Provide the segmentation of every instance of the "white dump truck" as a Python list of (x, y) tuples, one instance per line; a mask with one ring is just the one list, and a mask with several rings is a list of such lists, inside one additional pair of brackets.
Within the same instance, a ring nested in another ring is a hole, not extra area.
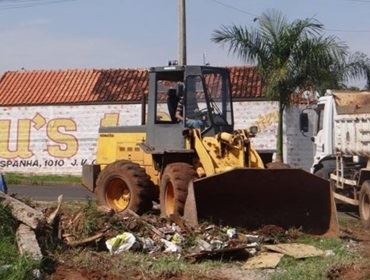
[[(341, 202), (353, 205), (358, 206), (361, 219), (365, 227), (370, 228), (370, 92), (330, 92), (324, 96), (320, 97), (315, 109), (316, 120), (313, 124), (314, 128), (314, 136), (312, 139), (315, 145), (314, 162), (311, 171), (319, 176), (330, 180), (335, 199)], [(308, 114), (303, 112), (300, 119), (301, 131), (304, 133), (308, 132), (309, 125), (308, 120)]]

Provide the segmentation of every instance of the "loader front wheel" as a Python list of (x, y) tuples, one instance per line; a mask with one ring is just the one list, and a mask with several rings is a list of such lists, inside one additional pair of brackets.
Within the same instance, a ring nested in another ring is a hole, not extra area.
[(359, 209), (361, 220), (365, 228), (369, 229), (370, 227), (370, 180), (368, 180), (363, 183), (360, 191), (359, 204)]
[(188, 185), (190, 181), (196, 177), (196, 173), (191, 165), (186, 163), (178, 162), (180, 163), (172, 163), (167, 165), (164, 171), (161, 179), (160, 190), (160, 200), (161, 212), (162, 216), (169, 216), (172, 214), (176, 214), (182, 216), (184, 212), (185, 201), (186, 201), (188, 190)]
[(155, 187), (143, 168), (139, 165), (130, 161), (120, 160), (107, 166), (99, 175), (97, 180), (95, 192), (98, 204), (105, 206), (117, 212), (121, 212), (129, 209), (139, 214), (149, 210), (152, 208), (152, 195)]

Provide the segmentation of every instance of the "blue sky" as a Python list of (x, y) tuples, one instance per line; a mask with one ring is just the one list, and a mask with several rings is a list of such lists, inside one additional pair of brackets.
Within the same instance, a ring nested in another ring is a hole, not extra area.
[[(165, 64), (171, 59), (177, 59), (177, 0), (80, 0), (60, 2), (55, 4), (25, 8), (9, 9), (17, 0), (0, 0), (0, 73), (9, 70), (28, 69), (107, 68), (146, 67)], [(228, 54), (227, 50), (211, 42), (210, 38), (213, 31), (223, 25), (234, 24), (252, 26), (254, 16), (272, 8), (278, 9), (290, 19), (315, 17), (326, 26), (328, 34), (335, 34), (348, 44), (352, 51), (361, 51), (370, 56), (370, 1), (363, 0), (196, 0), (187, 0), (188, 56), (188, 64), (203, 64), (203, 53), (212, 65), (239, 65), (245, 63)], [(18, 0), (18, 5), (41, 2), (48, 2), (54, 0)], [(234, 6), (242, 11), (224, 6), (216, 2)], [(343, 30), (347, 32), (338, 32), (333, 30)]]

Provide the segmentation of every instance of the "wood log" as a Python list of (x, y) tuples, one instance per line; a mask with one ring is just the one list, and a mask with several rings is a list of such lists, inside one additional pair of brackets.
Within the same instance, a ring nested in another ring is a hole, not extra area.
[(243, 245), (235, 247), (211, 250), (207, 250), (196, 253), (185, 255), (185, 259), (188, 259), (193, 261), (197, 261), (205, 259), (240, 259), (238, 258), (243, 259), (247, 257), (248, 257), (248, 253), (245, 249), (248, 247), (244, 245)]
[(171, 221), (178, 225), (181, 229), (182, 231), (187, 232), (191, 232), (192, 230), (190, 226), (191, 225), (188, 225), (182, 217), (177, 214), (171, 214), (169, 217)]
[(42, 259), (43, 256), (37, 240), (36, 237), (35, 232), (28, 226), (24, 224), (20, 224), (16, 232), (16, 239), (18, 247), (19, 252), (23, 257), (23, 255), (27, 255), (33, 259), (38, 261)]
[[(141, 217), (136, 213), (130, 209), (127, 209), (125, 212), (130, 215), (134, 217), (155, 234), (160, 237), (163, 238), (164, 238), (165, 234), (158, 229), (154, 227), (154, 226), (147, 222)], [(117, 213), (118, 215), (121, 213)]]
[(105, 236), (105, 234), (104, 232), (100, 232), (92, 236), (82, 240), (74, 241), (67, 242), (67, 245), (72, 247), (76, 247), (88, 244), (89, 243), (91, 243), (99, 239), (100, 239)]
[(55, 222), (54, 221), (60, 210), (63, 198), (63, 195), (59, 195), (57, 200), (58, 200), (57, 208), (48, 216), (47, 221), (48, 224), (51, 225)]
[(18, 200), (2, 192), (0, 192), (0, 201), (11, 209), (12, 216), (17, 220), (25, 224), (31, 228), (36, 229), (45, 224), (46, 220), (42, 212), (37, 210)]

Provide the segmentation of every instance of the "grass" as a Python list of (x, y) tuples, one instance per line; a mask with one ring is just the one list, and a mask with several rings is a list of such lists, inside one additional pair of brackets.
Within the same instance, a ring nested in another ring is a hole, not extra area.
[(88, 201), (87, 199), (87, 203), (82, 209), (82, 218), (79, 229), (80, 232), (74, 234), (80, 235), (83, 237), (87, 237), (95, 233), (104, 228), (104, 225), (108, 223), (111, 219), (112, 218), (108, 215), (102, 212), (97, 210), (97, 206), (95, 202), (89, 199)]
[[(81, 249), (70, 249), (60, 248), (55, 251), (55, 256), (58, 262), (69, 267), (73, 267), (77, 270), (84, 269), (91, 271), (104, 272), (108, 272), (113, 275), (124, 275), (128, 280), (136, 277), (152, 279), (155, 278), (166, 279), (179, 276), (185, 276), (191, 279), (199, 279), (207, 275), (220, 266), (220, 262), (214, 261), (205, 261), (199, 264), (193, 264), (174, 254), (147, 254), (140, 252), (133, 252), (129, 251), (116, 256), (112, 256), (106, 251), (100, 251), (106, 247), (104, 243), (92, 247), (88, 247)], [(90, 236), (95, 233), (104, 228), (106, 224), (110, 224), (112, 232), (120, 233), (131, 230), (125, 227), (130, 225), (116, 218), (98, 211), (94, 201), (88, 201), (83, 204), (79, 204), (79, 209), (75, 205), (70, 203), (63, 205), (63, 212), (73, 217), (79, 212), (83, 213), (81, 217), (70, 232), (79, 239)], [(189, 246), (195, 244), (196, 234), (189, 236), (185, 243)], [(143, 231), (146, 227), (141, 227), (139, 223), (136, 226), (136, 230)]]
[(72, 202), (64, 203), (62, 207), (62, 213), (70, 219), (76, 218), (76, 220), (71, 228), (68, 229), (68, 233), (70, 233), (78, 239), (86, 238), (102, 230), (109, 228), (111, 233), (115, 235), (123, 232), (128, 230), (125, 223), (121, 219), (116, 216), (109, 215), (97, 209), (97, 205), (95, 201), (89, 199), (84, 202)]
[(17, 173), (6, 173), (5, 175), (5, 179), (8, 185), (13, 184), (29, 184), (34, 185), (57, 184), (79, 184), (81, 181), (81, 177), (77, 176), (67, 175), (64, 176), (60, 175), (29, 175)]
[[(210, 273), (217, 269), (221, 270), (228, 264), (218, 261), (207, 261), (197, 264), (193, 264), (186, 261), (182, 258), (178, 259), (176, 255), (157, 255), (145, 254), (138, 252), (126, 252), (121, 255), (112, 257), (106, 252), (99, 252), (92, 248), (81, 250), (70, 250), (67, 252), (60, 252), (58, 258), (72, 267), (101, 271), (109, 271), (110, 273), (119, 275), (125, 273), (128, 279), (134, 278), (138, 275), (144, 278), (167, 278), (184, 276), (190, 279), (200, 279), (213, 274)], [(288, 256), (284, 256), (276, 271), (268, 275), (271, 280), (281, 280), (296, 279), (300, 280), (321, 279), (327, 279), (326, 275), (329, 269), (334, 266), (344, 266), (359, 262), (360, 258), (359, 253), (347, 247), (348, 242), (337, 238), (323, 238), (305, 235), (292, 229), (289, 236), (298, 236), (293, 242), (312, 245), (323, 250), (330, 250), (335, 254), (330, 256), (302, 259), (304, 260), (297, 260)], [(117, 232), (122, 232), (127, 230), (124, 225), (97, 211), (95, 202), (91, 201), (87, 203), (79, 204), (80, 210), (85, 214), (75, 235), (87, 236), (104, 227), (104, 224), (107, 223), (117, 228)], [(185, 241), (186, 246), (194, 245), (197, 236), (195, 233), (188, 236)], [(71, 209), (63, 208), (68, 211), (76, 212), (76, 205), (71, 205)], [(234, 269), (238, 270), (243, 263), (235, 263)], [(341, 222), (345, 218), (340, 217)], [(344, 220), (348, 224), (351, 222)]]
[(39, 267), (38, 263), (25, 256), (19, 256), (15, 238), (15, 233), (17, 224), (14, 220), (11, 215), (10, 209), (6, 207), (0, 203), (0, 222), (1, 220), (0, 229), (0, 279), (17, 280), (26, 280), (34, 278), (32, 272), (35, 269)]
[(345, 265), (354, 263), (360, 259), (359, 253), (352, 251), (346, 247), (346, 243), (338, 238), (320, 238), (308, 236), (304, 236), (297, 239), (295, 242), (312, 245), (323, 250), (331, 250), (334, 254), (333, 256), (329, 256), (313, 258), (308, 258), (300, 260), (297, 260), (291, 257), (285, 256), (283, 258), (279, 265), (279, 272), (272, 275), (271, 280), (293, 280), (297, 279), (302, 280), (311, 280), (327, 279), (326, 274), (329, 269), (334, 265)]
[(169, 279), (173, 277), (186, 276), (191, 279), (200, 279), (210, 274), (215, 269), (219, 267), (220, 263), (215, 261), (207, 261), (197, 264), (191, 264), (183, 259), (179, 259), (176, 255), (149, 255), (138, 252), (133, 252), (129, 251), (116, 256), (112, 256), (107, 252), (95, 252), (91, 250), (69, 250), (71, 251), (61, 253), (58, 259), (62, 259), (65, 264), (79, 269), (84, 268), (94, 271), (109, 271), (110, 274), (115, 275), (124, 275), (128, 279), (135, 278), (138, 274), (142, 277), (151, 279), (156, 278), (165, 279)]

